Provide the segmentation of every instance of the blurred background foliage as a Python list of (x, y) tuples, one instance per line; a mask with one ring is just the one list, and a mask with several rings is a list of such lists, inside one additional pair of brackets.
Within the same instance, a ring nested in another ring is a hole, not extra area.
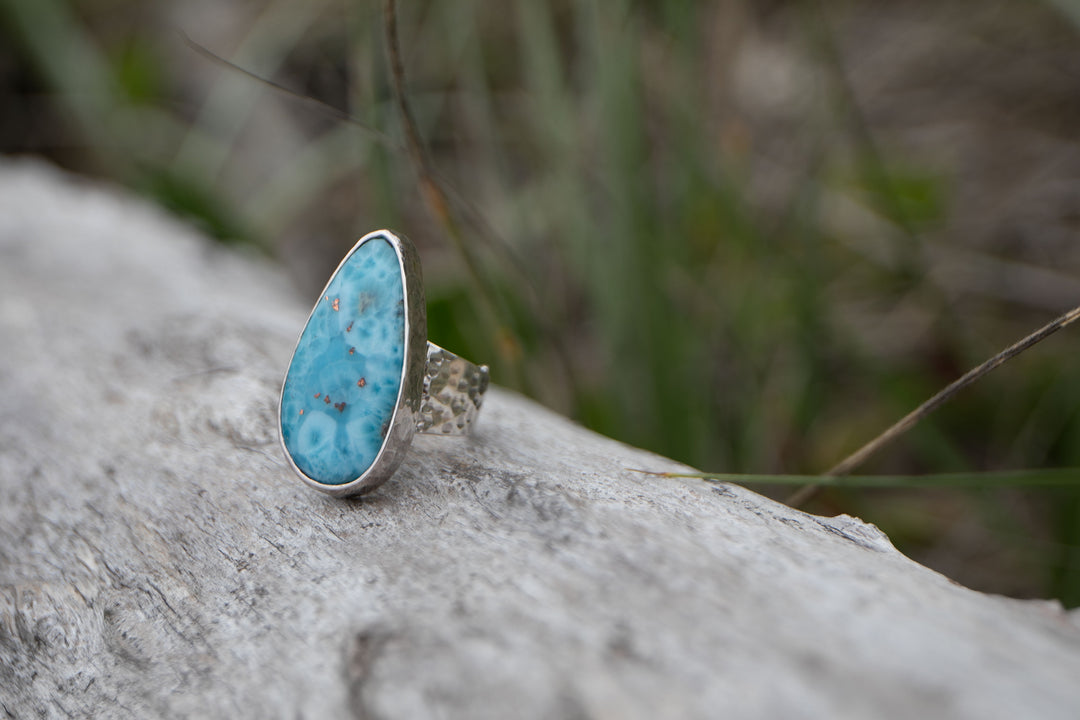
[[(714, 472), (821, 473), (967, 369), (1080, 301), (1080, 6), (1071, 0), (717, 0), (691, 3), (672, 0), (476, 0), (401, 3), (399, 26), (410, 101), (450, 205), (433, 214), (406, 151), (387, 69), (381, 3), (333, 0), (0, 0), (0, 151), (44, 156), (67, 168), (135, 188), (218, 239), (276, 255), (291, 270), (304, 297), (314, 295), (345, 250), (363, 233), (385, 225), (412, 237), (424, 257), (431, 340), (492, 364), (494, 381), (522, 391), (598, 431)], [(808, 510), (853, 514), (880, 525), (906, 554), (974, 588), (1080, 605), (1080, 490), (1014, 488), (978, 491), (829, 489)], [(1068, 330), (996, 371), (870, 462), (861, 472), (918, 473), (1080, 465), (1080, 335)], [(186, 39), (233, 63), (217, 62)]]

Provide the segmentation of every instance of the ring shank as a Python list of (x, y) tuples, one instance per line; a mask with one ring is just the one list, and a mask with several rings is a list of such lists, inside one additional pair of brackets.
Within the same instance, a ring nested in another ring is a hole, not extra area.
[(485, 365), (476, 365), (428, 341), (422, 395), (416, 428), (418, 432), (441, 435), (464, 435), (468, 433), (478, 413), (489, 382), (489, 368)]

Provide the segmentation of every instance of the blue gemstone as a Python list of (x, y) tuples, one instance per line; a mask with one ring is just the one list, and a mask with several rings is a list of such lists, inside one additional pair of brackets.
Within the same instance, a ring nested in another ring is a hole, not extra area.
[(322, 294), (299, 340), (286, 376), (280, 407), (281, 432), (286, 449), (296, 466), (310, 479), (329, 485), (341, 485), (357, 479), (372, 465), (382, 448), (399, 396), (403, 373), (405, 336), (404, 291), (397, 252), (384, 237), (374, 236), (347, 256)]

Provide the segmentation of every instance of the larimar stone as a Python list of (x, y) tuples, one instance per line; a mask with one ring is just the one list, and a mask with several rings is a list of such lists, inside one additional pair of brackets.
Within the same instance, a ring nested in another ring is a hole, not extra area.
[(402, 382), (405, 344), (404, 290), (397, 252), (384, 237), (375, 236), (357, 247), (342, 263), (324, 291), (303, 330), (286, 375), (280, 407), (281, 434), (286, 449), (298, 469), (315, 482), (339, 486), (359, 478), (375, 461), (384, 443), (398, 400)]

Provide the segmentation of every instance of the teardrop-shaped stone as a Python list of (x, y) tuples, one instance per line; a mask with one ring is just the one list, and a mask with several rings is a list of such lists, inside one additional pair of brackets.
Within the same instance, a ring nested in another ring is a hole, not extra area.
[(375, 235), (355, 248), (340, 265), (319, 300), (302, 333), (287, 372), (281, 398), (280, 417), (283, 445), (298, 469), (311, 480), (328, 485), (341, 485), (359, 478), (372, 465), (381, 450), (398, 401), (402, 381), (405, 345), (404, 291), (398, 254), (385, 237)]

